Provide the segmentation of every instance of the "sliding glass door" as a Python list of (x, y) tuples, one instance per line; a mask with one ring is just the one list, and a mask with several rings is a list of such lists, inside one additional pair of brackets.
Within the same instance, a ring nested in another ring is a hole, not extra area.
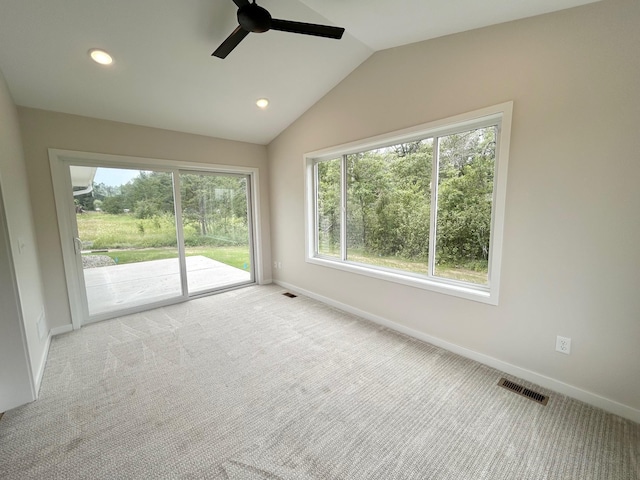
[(232, 285), (253, 282), (252, 268), (251, 225), (248, 183), (248, 176), (197, 172), (180, 172), (180, 179), (182, 230), (184, 237), (188, 291), (191, 296)]
[(254, 282), (250, 176), (246, 175), (200, 171), (141, 169), (91, 165), (69, 164), (75, 216), (72, 226), (77, 269), (80, 273), (79, 283), (86, 312), (86, 321), (95, 321), (183, 300), (195, 296)]

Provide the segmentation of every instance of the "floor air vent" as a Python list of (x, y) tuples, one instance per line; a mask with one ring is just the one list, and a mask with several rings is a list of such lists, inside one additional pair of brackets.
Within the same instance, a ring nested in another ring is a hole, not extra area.
[(508, 380), (502, 377), (498, 383), (499, 387), (500, 386), (532, 400), (543, 405), (547, 405), (549, 397), (536, 392)]
[(285, 292), (284, 294), (283, 292), (283, 295), (288, 297), (291, 298), (295, 298), (298, 296), (289, 292)]

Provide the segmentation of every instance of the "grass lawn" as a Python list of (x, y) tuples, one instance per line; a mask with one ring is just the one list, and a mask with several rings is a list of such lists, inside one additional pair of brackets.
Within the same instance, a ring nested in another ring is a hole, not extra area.
[(87, 212), (76, 215), (79, 237), (83, 242), (84, 249), (142, 248), (176, 245), (176, 236), (173, 216), (150, 219), (137, 219), (131, 214), (112, 215), (100, 212)]
[[(146, 219), (138, 219), (129, 214), (114, 215), (100, 212), (86, 212), (76, 216), (79, 234), (85, 249), (98, 250), (106, 249), (108, 252), (94, 252), (93, 254), (106, 255), (112, 258), (119, 264), (133, 263), (170, 258), (177, 258), (177, 243), (173, 216), (168, 215)], [(201, 255), (247, 271), (251, 265), (248, 246), (198, 246), (196, 247), (186, 247), (186, 256)], [(191, 226), (186, 224), (184, 231), (186, 240), (198, 240), (196, 230)]]
[[(186, 256), (190, 256), (201, 255), (228, 265), (244, 270), (248, 270), (250, 266), (250, 257), (247, 247), (231, 246), (233, 247), (189, 247), (185, 249)], [(103, 252), (86, 253), (83, 255), (106, 255), (114, 259), (117, 264), (122, 264), (133, 263), (164, 259), (174, 258), (178, 258), (177, 248), (164, 247), (164, 248), (126, 249)]]
[[(76, 216), (80, 236), (87, 249), (109, 249), (109, 251), (96, 253), (110, 256), (119, 264), (140, 262), (177, 257), (176, 236), (173, 216), (169, 215), (147, 219), (138, 219), (129, 214), (113, 215), (100, 212), (87, 212)], [(247, 246), (200, 246), (186, 248), (186, 256), (201, 255), (244, 270), (249, 270), (250, 258)], [(348, 253), (351, 261), (422, 274), (427, 274), (427, 262), (392, 256), (383, 257), (360, 250), (352, 249)], [(438, 265), (435, 272), (439, 277), (470, 282), (480, 285), (487, 285), (487, 273), (458, 266)], [(187, 225), (184, 229), (186, 243), (198, 243), (198, 234), (192, 226)], [(323, 252), (336, 256), (340, 254), (326, 247)]]
[[(418, 261), (394, 256), (384, 257), (369, 253), (359, 249), (351, 249), (348, 253), (348, 260), (355, 262), (374, 265), (381, 267), (406, 271), (426, 275), (428, 272), (428, 266), (427, 261)], [(487, 285), (487, 271), (477, 271), (459, 266), (445, 265), (436, 265), (436, 276), (454, 280), (464, 281), (480, 285)]]
[(248, 246), (231, 246), (227, 247), (187, 247), (185, 250), (187, 256), (201, 255), (231, 266), (244, 270), (250, 270), (250, 258)]

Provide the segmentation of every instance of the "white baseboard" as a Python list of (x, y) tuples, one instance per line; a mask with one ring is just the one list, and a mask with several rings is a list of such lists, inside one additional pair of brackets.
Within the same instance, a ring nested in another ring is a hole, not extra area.
[(563, 394), (624, 418), (640, 423), (640, 410), (631, 407), (599, 395), (565, 383), (535, 372), (449, 342), (408, 327), (379, 316), (337, 301), (279, 280), (274, 280), (274, 283), (294, 292), (314, 299), (344, 311), (358, 316), (375, 323), (434, 345), (491, 367), (506, 373), (533, 383), (553, 391)]
[(45, 369), (49, 351), (52, 336), (50, 332), (46, 339), (45, 344), (44, 351), (34, 379), (35, 383), (34, 387), (36, 400), (38, 397), (41, 384)]
[(55, 336), (67, 333), (73, 331), (73, 327), (70, 323), (69, 325), (65, 325), (57, 327), (55, 327), (50, 330), (50, 334), (51, 336)]
[(47, 337), (43, 354), (34, 379), (35, 384), (34, 387), (36, 400), (38, 397), (40, 388), (44, 374), (52, 337), (58, 335), (65, 333), (71, 332), (73, 329), (71, 325), (65, 325), (60, 327), (56, 327), (49, 330), (49, 333)]

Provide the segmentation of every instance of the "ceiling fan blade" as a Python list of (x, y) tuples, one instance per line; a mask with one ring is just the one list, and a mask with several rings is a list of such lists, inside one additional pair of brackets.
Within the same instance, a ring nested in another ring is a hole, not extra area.
[(341, 38), (345, 30), (344, 28), (322, 25), (276, 19), (272, 19), (271, 29), (281, 31), (295, 33), (318, 36), (337, 39)]
[(212, 54), (212, 55), (222, 59), (226, 58), (226, 57), (250, 32), (238, 26)]
[(236, 4), (238, 8), (248, 5), (250, 3), (249, 0), (233, 0), (235, 4)]

